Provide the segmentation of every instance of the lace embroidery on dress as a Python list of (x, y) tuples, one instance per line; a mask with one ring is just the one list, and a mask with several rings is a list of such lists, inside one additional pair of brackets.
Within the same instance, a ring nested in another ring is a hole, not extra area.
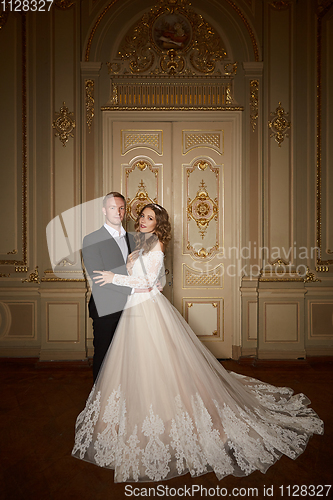
[(124, 445), (123, 454), (123, 460), (122, 476), (121, 481), (126, 482), (130, 477), (130, 472), (132, 469), (132, 475), (134, 480), (138, 482), (139, 476), (139, 466), (141, 449), (137, 446), (140, 442), (137, 437), (137, 426), (135, 425), (134, 431), (127, 441), (127, 445)]
[(203, 462), (203, 454), (198, 442), (198, 438), (194, 431), (193, 421), (187, 412), (183, 409), (180, 394), (175, 399), (177, 410), (175, 418), (172, 421), (170, 436), (172, 440), (171, 443), (172, 448), (176, 450), (175, 456), (178, 462), (176, 462), (178, 474), (182, 474), (187, 469), (191, 472), (192, 477), (208, 471)]
[(92, 436), (94, 431), (94, 427), (98, 419), (100, 411), (100, 404), (101, 392), (99, 391), (96, 396), (96, 399), (92, 402), (95, 390), (95, 385), (91, 392), (87, 401), (85, 409), (81, 412), (77, 419), (76, 424), (75, 442), (72, 453), (77, 453), (75, 452), (80, 451), (80, 458), (83, 459), (86, 452), (92, 440)]
[(107, 424), (104, 430), (100, 433), (98, 433), (94, 448), (96, 451), (94, 458), (97, 464), (102, 467), (118, 464), (122, 463), (122, 455), (124, 446), (123, 439), (126, 429), (126, 402), (122, 397), (121, 391), (119, 385), (118, 390), (114, 390), (109, 397), (103, 414), (102, 421)]
[[(163, 265), (164, 253), (161, 251), (152, 251), (143, 255), (136, 260), (133, 266), (131, 276), (116, 274), (113, 279), (113, 284), (121, 286), (126, 286), (134, 288), (140, 288), (144, 289), (153, 287), (156, 283), (158, 281), (159, 275)], [(142, 268), (141, 258), (143, 259), (144, 265), (146, 272), (146, 274)]]
[(234, 470), (231, 459), (228, 455), (225, 449), (218, 430), (214, 429), (211, 417), (202, 400), (198, 393), (195, 397), (192, 397), (192, 405), (196, 427), (198, 432), (199, 440), (206, 462), (214, 471), (219, 480), (226, 475), (231, 474)]
[(149, 478), (155, 481), (158, 481), (166, 477), (170, 470), (168, 464), (171, 459), (171, 455), (169, 452), (169, 445), (165, 445), (158, 436), (163, 434), (165, 429), (164, 424), (158, 415), (155, 416), (151, 404), (149, 414), (145, 419), (142, 426), (142, 431), (146, 437), (150, 438), (145, 448), (142, 452), (142, 462), (146, 469), (146, 473)]

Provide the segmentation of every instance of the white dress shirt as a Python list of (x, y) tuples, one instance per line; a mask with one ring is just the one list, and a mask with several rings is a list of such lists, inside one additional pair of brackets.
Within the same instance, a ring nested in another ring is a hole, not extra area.
[(114, 239), (118, 245), (122, 253), (125, 263), (127, 262), (128, 252), (128, 248), (125, 236), (126, 232), (122, 226), (121, 227), (121, 231), (120, 236), (118, 230), (115, 229), (105, 223), (104, 226), (107, 230), (109, 233)]

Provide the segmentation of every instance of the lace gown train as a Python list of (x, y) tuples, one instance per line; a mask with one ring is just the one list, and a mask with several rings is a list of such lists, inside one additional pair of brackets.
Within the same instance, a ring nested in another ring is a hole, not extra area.
[(218, 480), (228, 475), (245, 476), (256, 470), (264, 472), (283, 454), (293, 459), (303, 452), (311, 434), (323, 434), (323, 423), (312, 409), (306, 407), (310, 402), (304, 394), (293, 395), (292, 389), (269, 385), (258, 380), (226, 371), (205, 346), (201, 343), (180, 314), (158, 290), (155, 285), (163, 265), (163, 252), (151, 251), (140, 258), (134, 263), (132, 276), (115, 276), (113, 283), (145, 289), (148, 285), (153, 286), (152, 292), (132, 294), (129, 298), (98, 378), (92, 389), (84, 409), (77, 418), (73, 456), (106, 468), (114, 469), (114, 482), (159, 481), (188, 473), (195, 477), (214, 470)]

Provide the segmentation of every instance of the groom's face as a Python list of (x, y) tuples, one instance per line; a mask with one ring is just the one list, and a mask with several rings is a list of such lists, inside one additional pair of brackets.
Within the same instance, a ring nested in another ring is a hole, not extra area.
[(110, 226), (118, 230), (121, 225), (125, 215), (126, 209), (125, 203), (123, 199), (115, 197), (115, 198), (112, 197), (107, 199), (105, 208), (103, 206), (103, 212), (105, 216), (105, 222)]

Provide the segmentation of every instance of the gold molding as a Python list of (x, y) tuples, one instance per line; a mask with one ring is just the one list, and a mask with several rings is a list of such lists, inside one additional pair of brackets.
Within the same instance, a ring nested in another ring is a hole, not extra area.
[(252, 129), (253, 133), (254, 132), (257, 124), (258, 115), (259, 97), (259, 81), (257, 80), (250, 80), (250, 121)]
[[(26, 30), (26, 14), (21, 14), (22, 23), (21, 40), (22, 62), (21, 70), (22, 74), (21, 80), (22, 90), (21, 88), (22, 102), (22, 171), (21, 175), (22, 185), (22, 260), (0, 260), (0, 265), (7, 265), (22, 266), (27, 272), (27, 193), (27, 126), (27, 46), (26, 39), (27, 35)], [(14, 254), (15, 250), (7, 254)]]
[[(215, 340), (224, 341), (224, 298), (222, 297), (217, 298), (209, 297), (193, 297), (191, 298), (187, 297), (183, 297), (182, 302), (182, 309), (184, 318), (188, 323), (188, 313), (189, 309), (193, 307), (194, 304), (204, 304), (211, 305), (216, 310), (217, 326), (217, 330), (214, 330), (211, 335), (199, 335), (195, 332), (194, 332), (198, 337), (205, 341), (210, 340)], [(222, 322), (221, 319), (221, 311), (222, 313)]]
[(28, 278), (20, 280), (22, 281), (22, 283), (33, 282), (39, 284), (40, 284), (40, 279), (38, 270), (38, 266), (36, 266), (34, 271), (31, 273), (30, 274)]
[(92, 79), (88, 79), (86, 80), (85, 81), (85, 96), (86, 118), (86, 122), (88, 127), (89, 133), (91, 132), (91, 128), (93, 123), (93, 119), (95, 114), (94, 109), (95, 100), (94, 97), (94, 82)]
[(307, 268), (306, 274), (304, 278), (304, 282), (306, 283), (311, 282), (321, 282), (322, 280), (315, 277), (315, 274), (312, 272), (310, 270), (308, 266), (306, 266)]
[[(259, 51), (258, 46), (255, 35), (247, 18), (241, 9), (237, 6), (233, 0), (226, 0), (229, 4), (232, 7), (243, 22), (249, 34), (252, 44), (254, 55), (255, 61), (258, 62), (259, 60)], [(118, 0), (112, 0), (105, 8), (98, 17), (93, 27), (90, 32), (85, 52), (85, 61), (89, 63), (90, 54), (92, 43), (94, 37), (98, 27), (104, 17), (109, 10)]]
[[(208, 225), (213, 219), (218, 222), (219, 216), (220, 193), (219, 189), (220, 181), (220, 170), (223, 178), (223, 166), (213, 166), (210, 162), (203, 158), (195, 160), (192, 164), (187, 165), (183, 165), (184, 169), (184, 174), (186, 181), (186, 196), (185, 200), (186, 206), (186, 219), (184, 216), (184, 235), (186, 238), (186, 249), (185, 254), (189, 254), (193, 259), (204, 259), (213, 257), (219, 248), (220, 238), (220, 229), (218, 223), (216, 225), (216, 233), (215, 245), (211, 246), (209, 250), (203, 247), (197, 251), (190, 243), (189, 230), (189, 223), (191, 219), (196, 223), (200, 234), (203, 240)], [(217, 196), (213, 201), (209, 195), (205, 187), (203, 179), (194, 199), (189, 196), (189, 177), (197, 168), (203, 172), (208, 168), (215, 176), (217, 187)], [(197, 203), (199, 212), (195, 209), (195, 213), (193, 213), (193, 204)], [(203, 213), (200, 217), (200, 204), (202, 204)]]
[(154, 111), (216, 111), (243, 111), (245, 107), (239, 106), (218, 106), (214, 107), (208, 106), (200, 106), (196, 107), (192, 106), (187, 107), (183, 106), (150, 106), (152, 107), (144, 106), (102, 106), (101, 111)]
[(224, 288), (223, 279), (224, 271), (224, 267), (223, 263), (208, 271), (203, 271), (191, 268), (191, 267), (184, 263), (182, 265), (182, 277), (183, 289), (196, 289), (194, 288), (202, 289), (206, 289), (217, 288), (222, 289)]
[(333, 261), (332, 259), (322, 260), (322, 209), (322, 159), (321, 155), (322, 147), (322, 76), (322, 22), (323, 18), (331, 8), (333, 4), (333, 0), (329, 0), (321, 5), (318, 1), (317, 16), (317, 52), (316, 56), (317, 72), (317, 107), (317, 113), (316, 130), (317, 134), (316, 161), (316, 232), (316, 244), (317, 248), (316, 253), (316, 269), (319, 272), (327, 271), (327, 266), (332, 265)]
[(270, 138), (274, 137), (276, 142), (277, 142), (279, 147), (281, 147), (281, 144), (288, 135), (286, 132), (291, 126), (291, 122), (286, 119), (289, 115), (285, 111), (280, 102), (275, 111), (270, 113), (270, 115), (273, 119), (268, 122), (269, 128), (271, 129)]
[(204, 239), (207, 230), (210, 222), (214, 219), (214, 220), (218, 221), (218, 202), (217, 198), (213, 200), (210, 196), (208, 192), (207, 187), (204, 182), (204, 180), (202, 180), (199, 186), (196, 196), (191, 200), (189, 197), (187, 205), (187, 213), (188, 219), (191, 219), (195, 221), (202, 239)]
[(70, 137), (74, 138), (73, 132), (76, 126), (73, 111), (71, 113), (63, 100), (63, 104), (60, 108), (60, 112), (55, 112), (55, 118), (53, 122), (52, 126), (55, 130), (55, 136), (59, 138), (63, 145), (64, 148)]

